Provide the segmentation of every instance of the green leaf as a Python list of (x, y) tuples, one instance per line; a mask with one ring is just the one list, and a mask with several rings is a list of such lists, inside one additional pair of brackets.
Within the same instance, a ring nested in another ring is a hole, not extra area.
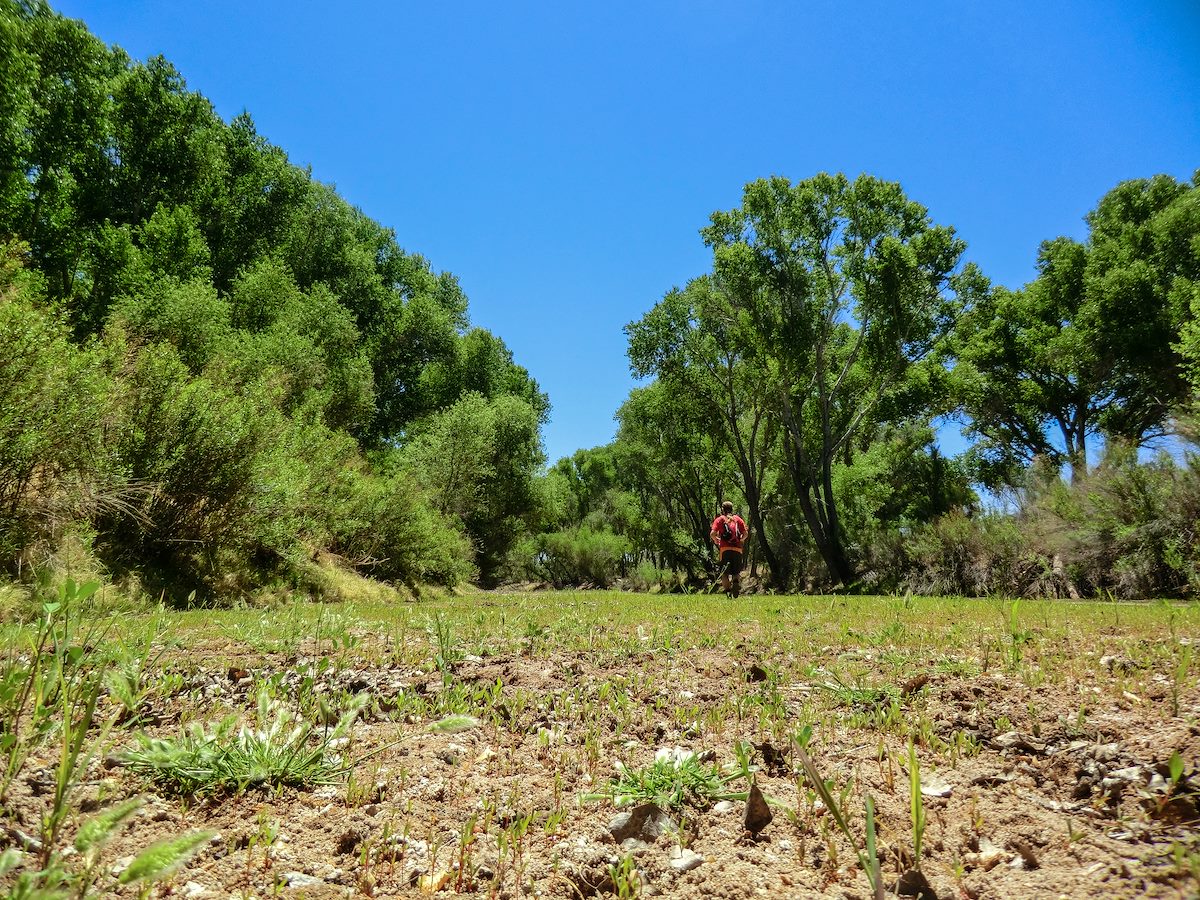
[(1168, 764), (1170, 779), (1173, 785), (1178, 783), (1182, 778), (1184, 766), (1184, 761), (1182, 756), (1178, 750), (1174, 750), (1169, 760)]
[(75, 849), (82, 852), (106, 842), (116, 827), (144, 804), (144, 797), (134, 797), (105, 811), (90, 819), (81, 826), (74, 843)]
[(474, 729), (479, 727), (480, 723), (477, 719), (466, 715), (452, 715), (432, 724), (427, 729), (432, 732), (452, 734)]
[(152, 844), (137, 855), (127, 868), (120, 873), (118, 880), (121, 884), (127, 884), (135, 881), (154, 880), (160, 879), (183, 864), (197, 849), (211, 838), (214, 831), (189, 832), (181, 836), (170, 837)]

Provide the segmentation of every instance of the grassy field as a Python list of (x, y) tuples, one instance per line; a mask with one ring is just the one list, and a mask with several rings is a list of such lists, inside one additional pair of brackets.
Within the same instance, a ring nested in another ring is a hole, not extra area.
[(245, 897), (419, 896), (440, 893), (487, 896), (854, 897), (901, 893), (942, 897), (1192, 897), (1200, 887), (1197, 817), (1200, 693), (1192, 640), (1200, 634), (1200, 607), (1180, 605), (967, 600), (953, 598), (633, 595), (603, 592), (469, 593), (405, 602), (143, 612), (69, 585), (38, 621), (4, 627), (3, 714), (5, 850), (3, 882), (17, 895)]

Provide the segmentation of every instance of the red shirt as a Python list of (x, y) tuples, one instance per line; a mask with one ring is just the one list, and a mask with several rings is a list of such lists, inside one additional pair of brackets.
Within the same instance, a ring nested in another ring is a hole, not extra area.
[[(718, 545), (721, 552), (727, 549), (742, 550), (748, 529), (743, 519), (734, 513), (727, 516), (717, 516), (713, 521), (710, 531), (710, 535)], [(728, 519), (732, 527), (735, 523), (740, 526), (741, 540), (723, 541), (720, 536), (720, 526), (723, 519)]]

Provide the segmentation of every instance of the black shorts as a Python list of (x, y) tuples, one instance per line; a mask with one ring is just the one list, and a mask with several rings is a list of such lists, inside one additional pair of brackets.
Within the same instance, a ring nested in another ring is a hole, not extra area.
[(744, 558), (742, 551), (737, 549), (728, 548), (721, 551), (720, 560), (723, 571), (729, 574), (738, 574), (742, 571)]

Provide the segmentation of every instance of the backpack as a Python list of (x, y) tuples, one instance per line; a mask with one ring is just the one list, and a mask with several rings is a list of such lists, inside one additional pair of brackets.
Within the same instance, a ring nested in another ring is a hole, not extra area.
[(743, 528), (739, 522), (724, 515), (719, 526), (718, 533), (723, 543), (740, 543), (744, 537)]

